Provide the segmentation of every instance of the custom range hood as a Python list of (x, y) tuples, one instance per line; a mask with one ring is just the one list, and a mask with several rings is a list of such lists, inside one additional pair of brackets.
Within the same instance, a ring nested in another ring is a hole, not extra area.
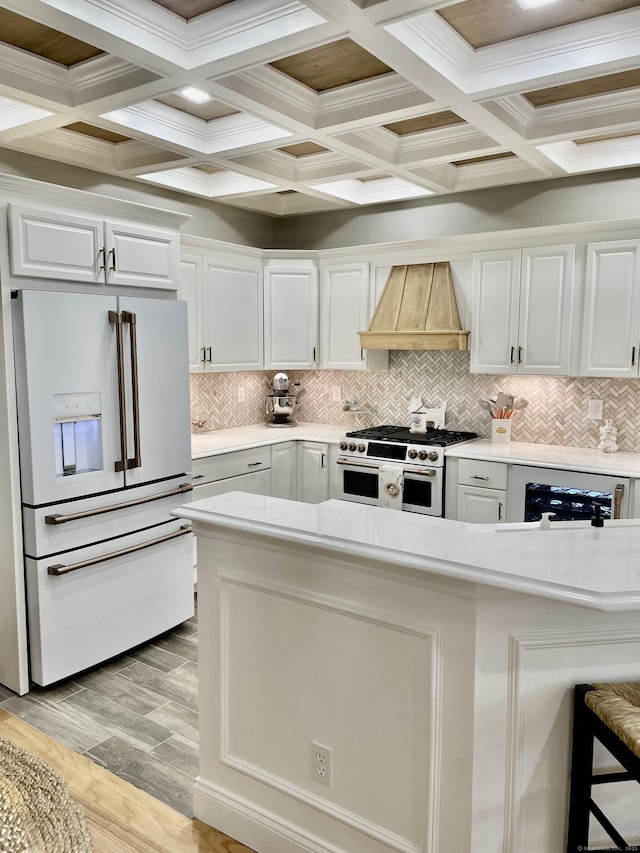
[(359, 333), (362, 349), (403, 350), (467, 350), (469, 332), (462, 331), (451, 275), (449, 262), (393, 266), (374, 314), (368, 331)]

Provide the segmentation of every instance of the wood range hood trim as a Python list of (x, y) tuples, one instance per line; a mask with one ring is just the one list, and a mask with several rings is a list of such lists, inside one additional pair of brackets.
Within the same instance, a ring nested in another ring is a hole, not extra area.
[(359, 333), (362, 349), (403, 350), (468, 350), (468, 331), (462, 330), (453, 284), (449, 262), (430, 263), (393, 266), (375, 311), (368, 331)]

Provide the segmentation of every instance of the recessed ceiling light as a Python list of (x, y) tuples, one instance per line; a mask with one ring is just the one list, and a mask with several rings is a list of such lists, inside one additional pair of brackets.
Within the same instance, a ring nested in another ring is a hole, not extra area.
[(197, 103), (204, 103), (212, 99), (209, 94), (202, 90), (192, 86), (187, 86), (177, 92), (179, 95), (192, 102)]
[(557, 0), (517, 0), (517, 3), (524, 9), (530, 9), (549, 4), (553, 2), (557, 2)]

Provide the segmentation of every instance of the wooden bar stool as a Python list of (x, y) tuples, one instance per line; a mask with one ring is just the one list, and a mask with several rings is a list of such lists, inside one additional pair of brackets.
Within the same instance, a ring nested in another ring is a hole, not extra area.
[[(597, 847), (598, 853), (612, 853), (616, 851), (640, 851), (640, 847), (627, 843), (623, 837), (592, 798), (592, 785), (632, 780), (640, 783), (640, 682), (622, 682), (616, 683), (580, 684), (575, 687), (567, 853), (583, 853), (589, 849), (589, 821), (592, 814), (616, 846), (604, 849)], [(612, 754), (623, 769), (617, 772), (593, 774), (593, 759), (595, 738)]]

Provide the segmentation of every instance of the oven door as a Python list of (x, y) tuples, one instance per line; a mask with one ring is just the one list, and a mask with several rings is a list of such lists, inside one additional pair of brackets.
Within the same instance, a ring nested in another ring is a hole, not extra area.
[[(381, 505), (380, 488), (379, 463), (367, 460), (353, 460), (346, 457), (339, 457), (336, 461), (338, 468), (338, 483), (336, 498), (371, 505)], [(405, 467), (403, 477), (403, 489), (402, 510), (411, 512), (436, 516), (442, 516), (443, 468), (431, 468), (425, 469)]]

